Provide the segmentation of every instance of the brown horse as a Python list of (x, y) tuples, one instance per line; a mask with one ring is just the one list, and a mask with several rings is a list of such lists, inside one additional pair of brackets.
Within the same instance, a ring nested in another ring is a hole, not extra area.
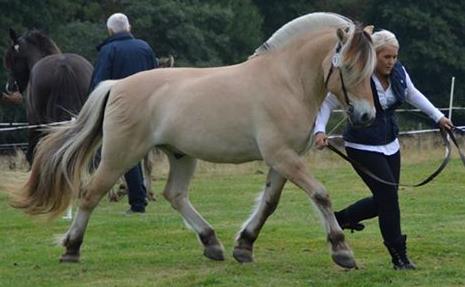
[[(217, 238), (213, 228), (193, 207), (188, 198), (188, 186), (195, 169), (197, 159), (222, 163), (239, 163), (261, 159), (270, 167), (264, 191), (256, 208), (239, 233), (233, 255), (240, 262), (253, 261), (253, 244), (266, 220), (276, 208), (285, 182), (289, 180), (304, 190), (320, 212), (334, 262), (346, 268), (356, 267), (353, 255), (335, 218), (329, 197), (323, 186), (312, 175), (303, 158), (310, 144), (313, 122), (327, 91), (334, 93), (347, 107), (349, 119), (356, 125), (367, 125), (375, 115), (369, 80), (375, 66), (375, 54), (369, 34), (346, 19), (334, 14), (318, 13), (304, 16), (313, 21), (291, 22), (278, 31), (279, 37), (272, 37), (265, 48), (245, 62), (231, 66), (211, 68), (178, 68), (158, 69), (139, 73), (121, 80), (103, 82), (90, 95), (77, 120), (64, 127), (57, 127), (39, 144), (29, 180), (23, 190), (12, 201), (13, 205), (32, 215), (45, 214), (52, 218), (62, 213), (73, 198), (79, 198), (79, 208), (74, 221), (62, 240), (66, 250), (60, 261), (70, 262), (79, 261), (80, 248), (91, 213), (102, 198), (125, 171), (139, 161), (154, 147), (162, 149), (168, 157), (170, 165), (169, 177), (163, 195), (197, 234), (204, 248), (204, 255), (214, 260), (223, 260), (223, 246)], [(95, 150), (102, 144), (102, 160), (96, 171), (91, 176), (84, 174)], [(296, 25), (308, 25), (303, 29), (294, 29)], [(316, 25), (323, 19), (325, 25)]]
[[(26, 109), (28, 123), (32, 125), (70, 120), (72, 116), (78, 114), (88, 95), (88, 90), (93, 69), (92, 65), (84, 58), (76, 54), (62, 53), (53, 40), (38, 30), (29, 31), (20, 36), (10, 28), (10, 37), (11, 43), (4, 56), (5, 66), (9, 72), (9, 79), (6, 85), (7, 92), (13, 95), (16, 90), (22, 93), (26, 90)], [(29, 131), (29, 143), (26, 157), (29, 163), (32, 163), (34, 150), (42, 134), (40, 130), (34, 129)]]

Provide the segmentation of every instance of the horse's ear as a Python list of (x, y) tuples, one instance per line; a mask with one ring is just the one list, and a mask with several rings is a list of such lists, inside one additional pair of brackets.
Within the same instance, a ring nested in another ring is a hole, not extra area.
[(373, 25), (367, 25), (369, 26), (365, 26), (363, 30), (365, 32), (369, 34), (370, 35), (374, 34), (373, 33), (374, 27)]
[(345, 31), (345, 29), (339, 28), (337, 30), (337, 36), (340, 42), (342, 42), (344, 44), (347, 42), (348, 38), (348, 32)]
[(9, 34), (11, 41), (12, 39), (13, 44), (17, 44), (18, 42), (18, 38), (17, 34), (15, 30), (11, 28), (9, 28)]

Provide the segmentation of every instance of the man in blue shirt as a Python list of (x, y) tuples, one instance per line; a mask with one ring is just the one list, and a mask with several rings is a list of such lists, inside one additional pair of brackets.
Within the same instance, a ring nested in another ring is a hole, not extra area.
[[(101, 81), (112, 79), (120, 79), (142, 71), (153, 69), (158, 67), (154, 52), (148, 43), (142, 40), (134, 38), (130, 31), (131, 29), (127, 16), (121, 13), (115, 13), (108, 18), (107, 22), (107, 26), (109, 37), (96, 47), (99, 52), (92, 77), (90, 88), (91, 92)], [(130, 207), (127, 213), (144, 213), (147, 204), (146, 195), (146, 190), (143, 179), (141, 164), (139, 163), (124, 175), (128, 188), (128, 196)]]

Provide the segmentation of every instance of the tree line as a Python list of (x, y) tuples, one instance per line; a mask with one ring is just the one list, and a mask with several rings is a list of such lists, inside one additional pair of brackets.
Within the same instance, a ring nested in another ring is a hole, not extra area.
[[(35, 28), (46, 32), (57, 44), (63, 52), (78, 53), (94, 63), (97, 53), (95, 46), (107, 37), (105, 23), (108, 16), (116, 12), (123, 12), (129, 17), (134, 35), (149, 42), (158, 56), (173, 55), (177, 66), (207, 67), (233, 64), (246, 60), (249, 55), (278, 28), (298, 16), (317, 11), (328, 11), (338, 13), (365, 24), (373, 24), (376, 29), (388, 29), (396, 34), (401, 45), (399, 58), (406, 66), (416, 86), (438, 107), (448, 106), (451, 76), (456, 76), (455, 106), (465, 106), (464, 86), (465, 66), (465, 1), (416, 0), (412, 1), (350, 0), (290, 0), (286, 1), (272, 0), (105, 0), (98, 1), (84, 0), (0, 0), (0, 51), (2, 55), (9, 44), (8, 27), (20, 32)], [(0, 107), (0, 122), (25, 121), (24, 108), (4, 105)], [(464, 125), (465, 115), (458, 113), (453, 117), (456, 124)], [(7, 73), (3, 67), (0, 71), (0, 84), (5, 82)], [(411, 115), (414, 123), (418, 115)], [(6, 136), (0, 134), (0, 140)]]

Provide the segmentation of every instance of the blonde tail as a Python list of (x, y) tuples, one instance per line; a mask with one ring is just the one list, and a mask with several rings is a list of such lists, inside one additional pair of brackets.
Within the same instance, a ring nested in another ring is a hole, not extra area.
[(16, 208), (23, 209), (26, 214), (33, 215), (42, 215), (53, 220), (67, 209), (72, 199), (78, 197), (82, 178), (84, 173), (88, 172), (92, 160), (96, 150), (101, 143), (103, 116), (110, 89), (117, 81), (103, 81), (91, 94), (82, 109), (77, 119), (63, 126), (51, 128), (50, 133), (41, 140), (36, 149), (30, 176), (24, 187), (17, 193), (13, 193), (10, 199), (10, 204)]

